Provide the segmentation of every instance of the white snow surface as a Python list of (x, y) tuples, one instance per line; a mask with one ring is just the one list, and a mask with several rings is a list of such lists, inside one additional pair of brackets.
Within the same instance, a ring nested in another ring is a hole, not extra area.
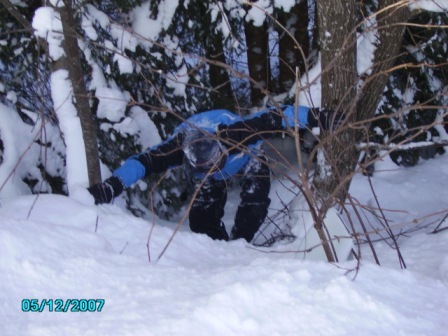
[[(182, 225), (164, 254), (158, 259), (178, 224), (154, 218), (148, 221), (134, 217), (118, 205), (94, 206), (88, 194), (79, 201), (56, 195), (2, 197), (0, 212), (0, 335), (322, 335), (445, 335), (448, 325), (448, 230), (434, 234), (430, 233), (447, 211), (448, 192), (445, 187), (448, 181), (448, 156), (444, 155), (410, 168), (398, 168), (387, 158), (377, 164), (377, 173), (372, 179), (379, 201), (384, 207), (390, 223), (403, 229), (414, 228), (416, 224), (402, 224), (408, 222), (418, 222), (423, 228), (399, 238), (400, 248), (408, 269), (400, 269), (396, 252), (383, 242), (374, 243), (382, 266), (375, 264), (366, 244), (361, 246), (362, 260), (356, 273), (357, 262), (352, 260), (331, 264), (325, 261), (307, 261), (294, 252), (294, 242), (262, 249), (241, 241), (214, 241), (203, 235), (191, 233), (187, 224)], [(21, 307), (22, 299), (105, 299), (102, 312), (49, 312), (48, 307), (42, 312), (22, 312)], [(363, 204), (372, 204), (373, 197), (366, 176), (355, 176), (351, 190), (352, 195)], [(229, 228), (238, 202), (238, 192), (230, 193), (224, 220)], [(273, 206), (287, 193), (274, 181)]]

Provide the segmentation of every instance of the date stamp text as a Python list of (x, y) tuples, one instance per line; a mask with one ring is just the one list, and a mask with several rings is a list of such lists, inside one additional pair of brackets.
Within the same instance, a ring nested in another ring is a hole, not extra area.
[(21, 303), (21, 308), (23, 312), (42, 312), (46, 311), (51, 312), (101, 312), (105, 304), (105, 300), (103, 299), (36, 299), (23, 299)]

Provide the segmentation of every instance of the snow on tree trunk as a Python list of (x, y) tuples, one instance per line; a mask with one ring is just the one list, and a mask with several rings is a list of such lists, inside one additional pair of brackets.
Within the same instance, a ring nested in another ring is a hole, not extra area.
[(67, 187), (70, 195), (78, 186), (87, 187), (89, 183), (87, 167), (86, 152), (82, 132), (81, 124), (77, 109), (74, 104), (73, 87), (69, 79), (69, 73), (67, 69), (67, 59), (62, 46), (63, 40), (61, 19), (59, 14), (53, 7), (42, 7), (36, 10), (32, 25), (35, 30), (35, 35), (46, 40), (48, 44), (48, 49), (49, 55), (53, 62), (52, 66), (51, 83), (51, 93), (55, 112), (57, 116), (60, 128), (63, 135), (66, 148)]
[(69, 77), (68, 70), (61, 69), (52, 73), (51, 78), (52, 97), (54, 104), (57, 117), (59, 122), (59, 126), (63, 135), (66, 148), (66, 158), (67, 184), (69, 195), (78, 186), (82, 186), (87, 187), (89, 183), (87, 168), (87, 164), (85, 148), (80, 119), (78, 116), (76, 108), (73, 103), (73, 89)]
[(72, 84), (74, 97), (74, 102), (81, 125), (82, 136), (84, 143), (85, 153), (89, 184), (92, 185), (101, 182), (101, 176), (99, 160), (98, 146), (96, 136), (96, 128), (89, 102), (89, 98), (87, 93), (81, 61), (81, 56), (78, 44), (76, 32), (76, 24), (74, 18), (74, 12), (70, 0), (64, 0), (65, 6), (60, 8), (59, 11), (61, 16), (64, 36), (64, 49), (67, 59), (67, 65), (69, 73), (69, 78)]

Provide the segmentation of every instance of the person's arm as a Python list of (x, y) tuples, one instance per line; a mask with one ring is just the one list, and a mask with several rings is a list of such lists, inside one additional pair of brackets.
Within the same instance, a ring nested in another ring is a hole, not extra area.
[(89, 192), (93, 195), (96, 204), (107, 203), (112, 202), (114, 198), (120, 195), (125, 189), (144, 177), (154, 173), (162, 173), (167, 169), (176, 166), (181, 165), (183, 160), (183, 153), (181, 145), (181, 134), (176, 134), (175, 136), (141, 154), (135, 155), (127, 159), (122, 166), (117, 169), (113, 172), (113, 176), (107, 179), (103, 182), (88, 188)]
[(125, 187), (128, 187), (149, 174), (156, 174), (161, 173), (170, 168), (176, 166), (181, 165), (183, 160), (183, 153), (181, 143), (181, 134), (176, 134), (176, 135), (162, 143), (149, 149), (149, 150), (143, 153), (133, 156), (126, 160), (122, 166), (114, 171), (112, 175), (121, 179)]
[[(256, 113), (245, 119), (229, 125), (221, 125), (219, 128), (219, 136), (235, 145), (247, 146), (251, 144), (254, 144), (260, 140), (270, 138), (277, 131), (283, 130), (287, 128), (287, 125), (293, 127), (295, 122), (294, 111), (294, 106), (282, 106), (283, 112), (279, 113), (277, 109), (272, 109), (266, 110)], [(298, 106), (298, 122), (299, 128), (305, 128), (309, 122), (309, 117), (314, 113), (311, 113), (310, 108), (303, 106)]]

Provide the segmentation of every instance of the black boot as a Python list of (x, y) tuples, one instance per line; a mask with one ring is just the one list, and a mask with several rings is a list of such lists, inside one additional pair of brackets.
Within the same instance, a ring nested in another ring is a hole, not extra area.
[(204, 220), (204, 225), (199, 226), (191, 225), (191, 223), (190, 222), (190, 227), (193, 232), (198, 233), (202, 233), (207, 235), (214, 240), (222, 240), (229, 241), (229, 236), (226, 230), (224, 223), (221, 222), (219, 225), (211, 225), (206, 223), (206, 220)]

